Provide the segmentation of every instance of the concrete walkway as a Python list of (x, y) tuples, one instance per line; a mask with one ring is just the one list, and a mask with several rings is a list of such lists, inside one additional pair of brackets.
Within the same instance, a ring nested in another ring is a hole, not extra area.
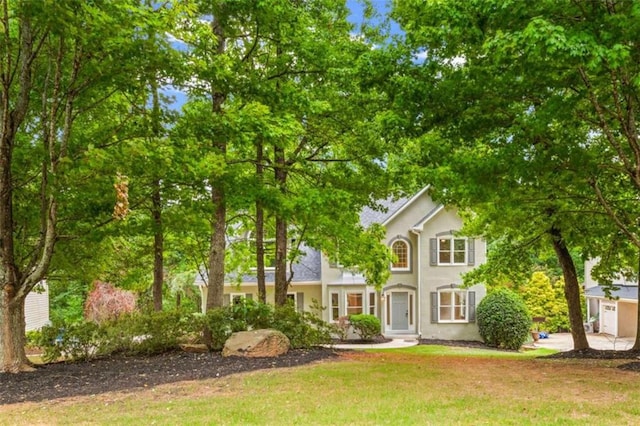
[(414, 346), (418, 345), (419, 341), (416, 339), (392, 339), (391, 341), (383, 343), (371, 344), (336, 344), (331, 346), (338, 349), (353, 349), (357, 350), (374, 349), (387, 349), (402, 348)]
[[(615, 337), (604, 334), (586, 334), (591, 348), (601, 350), (626, 350), (631, 348), (634, 342), (634, 338), (624, 337)], [(364, 350), (367, 349), (387, 349), (411, 347), (419, 344), (419, 340), (409, 338), (405, 339), (397, 338), (385, 343), (369, 344), (336, 344), (331, 346), (338, 349)], [(552, 333), (548, 338), (540, 340), (534, 343), (529, 343), (525, 345), (529, 347), (553, 349), (559, 351), (568, 351), (573, 349), (573, 340), (570, 333)]]

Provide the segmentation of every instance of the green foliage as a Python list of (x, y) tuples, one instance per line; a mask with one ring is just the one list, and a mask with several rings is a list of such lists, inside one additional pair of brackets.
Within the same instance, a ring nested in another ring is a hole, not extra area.
[(570, 325), (568, 315), (568, 308), (564, 293), (564, 280), (557, 280), (552, 284), (551, 280), (544, 272), (538, 271), (533, 273), (532, 277), (528, 283), (520, 289), (520, 293), (529, 312), (534, 317), (545, 317), (545, 322), (539, 327), (550, 332), (566, 331), (570, 329)]
[(498, 289), (488, 294), (480, 303), (477, 308), (477, 321), (480, 334), (483, 340), (487, 345), (501, 348), (518, 350), (526, 340), (530, 330), (531, 324), (531, 318), (523, 301), (517, 294), (507, 289)]
[(53, 323), (71, 323), (83, 320), (84, 303), (87, 292), (88, 285), (78, 281), (66, 281), (62, 282), (57, 280), (49, 280), (50, 302), (50, 318)]
[(212, 349), (221, 350), (229, 336), (234, 332), (247, 330), (272, 328), (280, 331), (289, 338), (292, 348), (304, 348), (330, 342), (330, 326), (320, 319), (316, 314), (308, 312), (297, 312), (292, 303), (274, 309), (271, 305), (244, 299), (239, 302), (225, 307), (209, 310), (206, 315), (206, 324), (212, 335)]
[(56, 361), (64, 356), (66, 359), (77, 360), (88, 360), (102, 354), (103, 342), (106, 342), (106, 332), (105, 328), (93, 322), (87, 321), (66, 324), (46, 326), (42, 328), (37, 345), (43, 349), (43, 361), (48, 362)]
[(129, 355), (138, 354), (154, 354), (177, 348), (179, 342), (189, 336), (200, 333), (205, 323), (200, 317), (179, 311), (168, 311), (145, 314), (136, 313), (125, 315), (115, 319), (98, 324), (91, 321), (83, 321), (72, 323), (60, 323), (43, 327), (35, 338), (35, 344), (43, 349), (43, 358), (47, 363), (63, 357), (70, 360), (89, 360), (97, 357), (120, 353)]
[(331, 340), (331, 327), (315, 314), (308, 312), (297, 312), (293, 305), (289, 304), (275, 309), (274, 315), (273, 328), (279, 330), (289, 338), (292, 348), (307, 348), (321, 344), (329, 343)]
[(374, 337), (380, 334), (381, 330), (381, 322), (376, 316), (367, 314), (349, 315), (349, 320), (355, 332), (364, 340), (370, 340)]

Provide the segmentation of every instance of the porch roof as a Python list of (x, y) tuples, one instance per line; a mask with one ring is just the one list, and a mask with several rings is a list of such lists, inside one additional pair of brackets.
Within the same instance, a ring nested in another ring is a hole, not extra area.
[[(611, 294), (611, 299), (617, 299), (633, 301), (637, 301), (638, 295), (638, 286), (634, 286), (618, 284), (613, 284), (617, 290), (612, 290), (610, 294)], [(585, 296), (592, 298), (600, 298), (607, 299), (603, 286), (599, 285), (585, 289)]]

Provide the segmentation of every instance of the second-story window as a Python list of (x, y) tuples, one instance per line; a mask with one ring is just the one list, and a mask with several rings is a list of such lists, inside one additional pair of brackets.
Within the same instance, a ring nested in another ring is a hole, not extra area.
[(391, 248), (393, 254), (395, 259), (390, 268), (395, 271), (406, 271), (410, 270), (410, 250), (408, 242), (401, 240), (397, 240), (392, 243)]

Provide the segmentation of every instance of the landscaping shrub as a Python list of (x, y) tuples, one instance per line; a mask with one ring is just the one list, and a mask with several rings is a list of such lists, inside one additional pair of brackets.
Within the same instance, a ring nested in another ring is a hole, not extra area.
[(43, 350), (43, 358), (47, 363), (63, 357), (70, 360), (87, 360), (100, 356), (122, 353), (129, 355), (138, 354), (152, 354), (159, 353), (176, 348), (180, 339), (191, 334), (200, 332), (204, 326), (204, 321), (196, 316), (178, 311), (169, 311), (146, 314), (135, 313), (98, 324), (92, 321), (84, 321), (43, 327), (40, 332), (37, 343)]
[(37, 343), (43, 350), (43, 355), (42, 357), (45, 362), (51, 362), (63, 357), (73, 360), (88, 360), (104, 353), (103, 344), (105, 336), (105, 330), (95, 323), (87, 321), (83, 321), (75, 323), (60, 325), (45, 326), (41, 328), (40, 339)]
[(136, 306), (136, 296), (132, 292), (116, 288), (112, 284), (96, 281), (93, 289), (87, 296), (85, 303), (84, 313), (87, 320), (98, 322), (115, 319), (124, 314), (130, 313), (134, 311)]
[(338, 335), (339, 339), (343, 341), (347, 340), (350, 325), (348, 316), (339, 316), (337, 323), (333, 324), (333, 332)]
[(206, 315), (206, 325), (212, 334), (212, 349), (221, 351), (225, 342), (233, 332), (272, 328), (280, 331), (288, 337), (293, 348), (306, 348), (316, 345), (330, 342), (330, 327), (316, 315), (308, 312), (297, 312), (293, 305), (274, 308), (270, 305), (247, 299), (229, 306), (209, 310)]
[(205, 325), (211, 333), (212, 341), (212, 349), (220, 351), (224, 346), (224, 344), (231, 334), (235, 331), (241, 331), (233, 329), (240, 325), (236, 323), (234, 328), (234, 320), (230, 307), (222, 307), (208, 310), (205, 317)]
[(359, 314), (357, 315), (351, 315), (349, 318), (351, 325), (356, 333), (364, 340), (372, 340), (373, 338), (381, 333), (381, 325), (380, 321), (376, 316), (367, 314)]
[(518, 350), (526, 340), (530, 330), (531, 324), (531, 318), (523, 301), (517, 294), (507, 289), (498, 289), (488, 294), (480, 303), (477, 308), (477, 321), (480, 334), (483, 340), (487, 345), (501, 348)]
[(274, 320), (271, 327), (280, 331), (288, 337), (292, 348), (307, 348), (321, 344), (328, 343), (331, 341), (331, 329), (327, 323), (323, 321), (315, 314), (308, 312), (297, 312), (292, 304), (280, 307), (277, 307), (274, 312)]

